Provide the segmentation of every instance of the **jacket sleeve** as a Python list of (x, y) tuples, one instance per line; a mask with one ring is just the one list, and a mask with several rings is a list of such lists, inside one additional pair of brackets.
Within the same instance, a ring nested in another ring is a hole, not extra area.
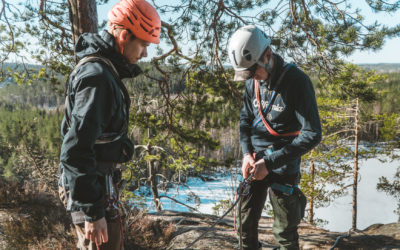
[(254, 117), (251, 98), (252, 100), (252, 95), (250, 94), (254, 91), (251, 88), (252, 84), (248, 81), (245, 88), (243, 100), (243, 105), (242, 109), (240, 113), (240, 142), (242, 150), (243, 155), (247, 153), (253, 153), (254, 148), (253, 147), (251, 141), (251, 130), (252, 122), (254, 121)]
[(80, 210), (84, 212), (86, 221), (95, 221), (105, 216), (104, 205), (104, 192), (96, 174), (96, 157), (94, 147), (96, 139), (101, 135), (103, 130), (109, 122), (113, 114), (112, 107), (115, 105), (110, 105), (110, 96), (112, 92), (110, 85), (100, 73), (99, 75), (82, 77), (77, 83), (74, 90), (75, 96), (74, 106), (71, 112), (71, 127), (65, 135), (63, 139), (61, 150), (61, 160), (69, 186), (73, 210)]
[(321, 140), (321, 127), (315, 95), (314, 89), (310, 79), (304, 74), (293, 83), (290, 96), (293, 98), (294, 111), (297, 119), (301, 126), (300, 134), (293, 141), (282, 148), (265, 157), (264, 158), (267, 168), (270, 171), (289, 163), (297, 159), (315, 147)]

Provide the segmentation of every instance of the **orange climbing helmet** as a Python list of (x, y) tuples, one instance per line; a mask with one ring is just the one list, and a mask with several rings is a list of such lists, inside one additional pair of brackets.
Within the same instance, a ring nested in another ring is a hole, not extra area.
[(115, 5), (109, 12), (108, 17), (109, 22), (118, 25), (134, 34), (136, 37), (148, 42), (157, 44), (160, 43), (161, 20), (155, 8), (145, 0), (122, 0)]

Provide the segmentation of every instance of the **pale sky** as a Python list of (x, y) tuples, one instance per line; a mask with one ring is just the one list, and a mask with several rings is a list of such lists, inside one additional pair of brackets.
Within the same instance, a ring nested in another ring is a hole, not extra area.
[[(376, 52), (366, 51), (360, 52), (358, 51), (354, 53), (345, 60), (356, 64), (367, 63), (400, 63), (400, 38), (394, 38), (389, 40), (386, 40), (384, 45), (381, 50)], [(400, 24), (400, 10), (395, 15), (383, 14), (377, 14), (372, 12), (369, 7), (364, 0), (354, 0), (349, 2), (354, 6), (361, 9), (366, 18), (367, 24), (372, 24), (375, 20), (385, 25), (392, 26)], [(100, 6), (98, 6), (98, 16), (99, 20), (107, 19), (107, 13), (110, 8), (120, 0), (110, 0), (108, 4)], [(149, 58), (155, 55), (155, 45), (151, 45), (149, 49)], [(386, 1), (389, 2), (394, 2), (392, 1)]]
[[(365, 63), (400, 63), (400, 38), (394, 38), (386, 41), (382, 49), (376, 52), (371, 52), (366, 51), (362, 52), (356, 52), (352, 55), (347, 58), (347, 61), (358, 64)], [(378, 14), (373, 13), (365, 2), (365, 0), (355, 0), (349, 1), (352, 5), (362, 9), (363, 13), (366, 18), (366, 23), (369, 24), (373, 23), (375, 20), (385, 25), (391, 26), (400, 25), (400, 11), (394, 14), (390, 15), (385, 13), (377, 15)], [(99, 21), (101, 22), (107, 18), (107, 12), (113, 5), (120, 0), (109, 0), (109, 4), (98, 6), (98, 13)], [(155, 45), (151, 45), (149, 49), (149, 58), (156, 55)], [(8, 2), (14, 4), (22, 0), (8, 0)], [(175, 0), (156, 0), (156, 2), (166, 2), (173, 1)], [(390, 0), (387, 2), (392, 2), (395, 0)], [(277, 0), (273, 0), (270, 2), (274, 2)]]

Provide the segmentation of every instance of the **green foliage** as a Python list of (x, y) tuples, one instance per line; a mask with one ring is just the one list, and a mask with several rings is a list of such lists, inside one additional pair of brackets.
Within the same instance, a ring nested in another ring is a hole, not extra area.
[[(377, 190), (384, 192), (393, 197), (398, 201), (400, 201), (400, 167), (397, 167), (397, 170), (393, 178), (393, 181), (389, 181), (386, 177), (381, 177), (379, 178), (379, 182), (377, 184)], [(399, 217), (398, 218), (399, 223), (400, 221), (400, 202), (398, 202), (398, 210), (397, 212)]]
[[(151, 63), (142, 64), (145, 74), (127, 83), (133, 101), (131, 109), (131, 135), (137, 144), (135, 159), (127, 165), (137, 183), (144, 175), (150, 163), (159, 174), (170, 175), (181, 171), (186, 174), (200, 171), (218, 165), (230, 165), (239, 155), (225, 151), (238, 152), (238, 121), (243, 83), (232, 83), (232, 71), (223, 65), (228, 62), (226, 49), (229, 37), (238, 27), (251, 23), (262, 27), (272, 39), (273, 49), (286, 58), (290, 58), (304, 70), (315, 74), (319, 79), (317, 92), (320, 96), (319, 102), (324, 132), (324, 141), (314, 152), (304, 158), (318, 161), (318, 183), (334, 182), (343, 188), (340, 177), (346, 177), (349, 167), (346, 162), (353, 151), (348, 143), (353, 133), (348, 130), (355, 118), (350, 118), (356, 97), (362, 101), (360, 137), (375, 141), (396, 138), (398, 120), (391, 113), (397, 113), (400, 102), (398, 91), (385, 91), (388, 81), (383, 77), (340, 60), (358, 50), (376, 50), (381, 48), (386, 38), (399, 35), (400, 26), (386, 27), (377, 23), (367, 24), (359, 9), (345, 2), (335, 3), (328, 1), (270, 1), (266, 0), (230, 1), (215, 1), (194, 0), (190, 1), (178, 1), (164, 5), (154, 2), (164, 22), (161, 38), (168, 48), (166, 53), (161, 47), (157, 47), (158, 55)], [(38, 4), (27, 0), (19, 7), (5, 0), (0, 17), (0, 81), (11, 76), (17, 84), (25, 83), (34, 85), (40, 78), (54, 88), (60, 85), (71, 70), (74, 62), (72, 31), (67, 2), (58, 0), (50, 2), (42, 1)], [(0, 131), (0, 172), (9, 178), (19, 178), (28, 174), (23, 169), (29, 161), (30, 166), (54, 166), (59, 152), (58, 124), (62, 115), (58, 113), (48, 113), (35, 109), (27, 111), (13, 107), (16, 103), (34, 102), (36, 106), (45, 106), (44, 96), (50, 96), (48, 92), (39, 99), (34, 86), (21, 91), (15, 95), (0, 93), (1, 103), (6, 102), (13, 106), (4, 105), (0, 111), (1, 124)], [(8, 71), (3, 67), (3, 63), (11, 54), (21, 62), (28, 56), (40, 64), (40, 68)], [(374, 10), (396, 13), (400, 6), (379, 1), (366, 1)], [(323, 184), (310, 193), (325, 203), (328, 199)], [(374, 112), (370, 102), (379, 101), (382, 110), (389, 113)], [(367, 136), (373, 126), (381, 133), (372, 138)], [(360, 151), (366, 158), (377, 153), (373, 148), (369, 151)], [(63, 101), (55, 98), (51, 102), (60, 105)], [(377, 94), (379, 90), (382, 95), (381, 100)], [(399, 84), (392, 86), (397, 89)]]
[(2, 160), (2, 165), (0, 165), (0, 170), (5, 178), (21, 181), (28, 179), (31, 181), (37, 181), (41, 180), (55, 186), (56, 181), (54, 176), (57, 172), (57, 166), (61, 143), (59, 128), (62, 116), (61, 112), (49, 112), (35, 108), (0, 105), (0, 133), (2, 138), (0, 147), (6, 149), (1, 151), (0, 156)]
[(380, 91), (381, 96), (375, 105), (376, 109), (381, 112), (390, 114), (395, 113), (400, 113), (400, 72), (396, 72), (392, 73), (387, 73), (386, 79), (376, 82), (376, 88)]
[[(352, 175), (356, 157), (357, 162), (362, 159), (374, 158), (378, 156), (378, 151), (375, 145), (363, 145), (359, 141), (363, 133), (368, 135), (368, 127), (383, 125), (381, 129), (382, 133), (376, 136), (375, 141), (379, 140), (388, 142), (389, 137), (394, 137), (393, 129), (396, 125), (396, 116), (384, 114), (378, 115), (371, 112), (371, 103), (379, 98), (378, 92), (375, 87), (376, 83), (383, 80), (385, 76), (379, 75), (372, 71), (367, 71), (350, 64), (344, 64), (342, 72), (335, 77), (336, 81), (330, 84), (323, 82), (332, 79), (325, 75), (320, 75), (318, 103), (323, 133), (322, 142), (312, 151), (302, 158), (306, 161), (307, 167), (304, 172), (301, 184), (305, 193), (314, 201), (312, 209), (328, 205), (334, 198), (346, 194), (348, 187), (353, 186), (347, 184)], [(379, 153), (392, 151), (388, 148), (382, 148)]]
[(374, 70), (367, 71), (360, 67), (356, 65), (352, 64), (343, 64), (337, 63), (338, 71), (334, 77), (326, 74), (321, 74), (319, 80), (319, 86), (325, 93), (329, 95), (333, 95), (338, 98), (344, 100), (353, 100), (358, 98), (362, 101), (367, 102), (372, 102), (378, 99), (378, 92), (375, 86), (374, 86), (376, 82), (385, 80), (385, 75), (376, 74)]
[(381, 136), (382, 136), (385, 141), (388, 141), (395, 140), (399, 134), (399, 123), (400, 115), (399, 113), (395, 113), (391, 114), (383, 113), (384, 114), (380, 115), (381, 120), (383, 120), (383, 125), (380, 129)]
[(400, 168), (398, 168), (396, 173), (395, 173), (393, 182), (388, 181), (388, 179), (384, 177), (382, 177), (379, 179), (379, 183), (377, 185), (377, 189), (381, 191), (385, 192), (390, 195), (394, 197), (398, 200), (400, 200)]

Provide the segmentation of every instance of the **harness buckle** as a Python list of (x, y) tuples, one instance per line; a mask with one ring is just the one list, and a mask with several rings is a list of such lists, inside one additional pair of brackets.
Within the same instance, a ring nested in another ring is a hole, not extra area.
[(297, 186), (298, 185), (293, 186), (289, 184), (284, 185), (277, 183), (273, 183), (271, 186), (272, 189), (279, 191), (283, 194), (289, 196), (293, 194), (295, 186), (296, 188)]
[(111, 174), (107, 174), (105, 177), (106, 181), (106, 186), (107, 198), (106, 203), (107, 205), (105, 209), (106, 209), (106, 211), (110, 213), (111, 219), (116, 219), (120, 214), (120, 209), (118, 206), (119, 198), (117, 193), (113, 185), (112, 175)]
[(251, 174), (250, 175), (240, 183), (238, 188), (237, 189), (237, 194), (240, 196), (247, 196), (250, 192), (251, 185), (250, 185), (252, 177), (255, 175)]

